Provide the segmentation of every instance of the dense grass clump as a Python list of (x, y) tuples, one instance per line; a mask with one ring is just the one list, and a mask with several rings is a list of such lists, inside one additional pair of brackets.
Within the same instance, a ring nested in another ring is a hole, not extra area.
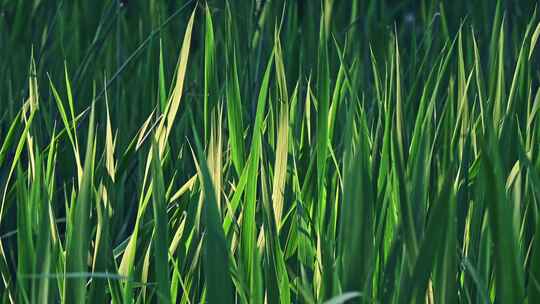
[(540, 303), (540, 62), (539, 53), (540, 21), (534, 1), (344, 0), (304, 1), (95, 1), (0, 0), (0, 303), (528, 303)]

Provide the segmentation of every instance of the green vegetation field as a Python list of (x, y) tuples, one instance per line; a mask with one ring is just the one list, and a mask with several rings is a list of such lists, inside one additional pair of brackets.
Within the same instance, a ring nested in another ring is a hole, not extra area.
[(530, 303), (540, 303), (540, 18), (534, 0), (406, 0), (230, 1), (42, 0), (0, 0), (0, 303)]

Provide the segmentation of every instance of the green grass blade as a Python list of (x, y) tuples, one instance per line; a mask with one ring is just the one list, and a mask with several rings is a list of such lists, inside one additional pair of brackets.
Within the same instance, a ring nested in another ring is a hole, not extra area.
[[(87, 272), (87, 259), (90, 243), (90, 213), (92, 204), (94, 159), (95, 140), (94, 133), (94, 108), (92, 108), (89, 125), (87, 141), (86, 153), (81, 184), (75, 205), (71, 207), (68, 223), (68, 236), (66, 248), (66, 264), (65, 269), (66, 275), (73, 273), (83, 273)], [(65, 277), (64, 299), (80, 303), (86, 301), (86, 277), (81, 277), (73, 278)]]
[(198, 157), (198, 162), (200, 166), (200, 178), (203, 184), (204, 198), (204, 224), (206, 232), (206, 238), (204, 242), (204, 254), (206, 289), (207, 299), (208, 303), (233, 303), (232, 299), (233, 293), (231, 279), (229, 273), (228, 259), (229, 251), (225, 239), (218, 208), (216, 194), (211, 175), (196, 131), (194, 131), (195, 144)]
[(168, 253), (168, 219), (166, 211), (166, 205), (164, 181), (160, 158), (158, 153), (159, 147), (154, 140), (152, 147), (152, 185), (153, 191), (152, 196), (153, 200), (154, 220), (154, 243), (153, 247), (154, 263), (154, 267), (157, 280), (157, 295), (159, 303), (170, 303), (170, 283), (169, 276)]

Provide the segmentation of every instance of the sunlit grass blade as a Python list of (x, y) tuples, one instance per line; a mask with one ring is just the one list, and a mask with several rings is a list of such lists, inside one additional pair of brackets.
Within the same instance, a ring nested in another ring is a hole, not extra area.
[(278, 139), (276, 151), (276, 158), (274, 168), (274, 175), (272, 195), (274, 213), (277, 230), (278, 232), (281, 226), (284, 201), (284, 197), (285, 185), (287, 177), (288, 140), (289, 124), (289, 113), (287, 104), (281, 104), (281, 110), (278, 127)]

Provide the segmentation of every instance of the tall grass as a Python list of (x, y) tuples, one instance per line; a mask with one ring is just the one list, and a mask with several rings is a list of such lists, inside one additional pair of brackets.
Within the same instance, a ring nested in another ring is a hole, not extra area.
[(185, 1), (181, 3), (153, 1), (0, 1), (0, 195), (0, 302), (5, 303), (320, 303), (540, 303), (540, 79), (539, 58), (540, 19), (533, 1), (275, 1)]

